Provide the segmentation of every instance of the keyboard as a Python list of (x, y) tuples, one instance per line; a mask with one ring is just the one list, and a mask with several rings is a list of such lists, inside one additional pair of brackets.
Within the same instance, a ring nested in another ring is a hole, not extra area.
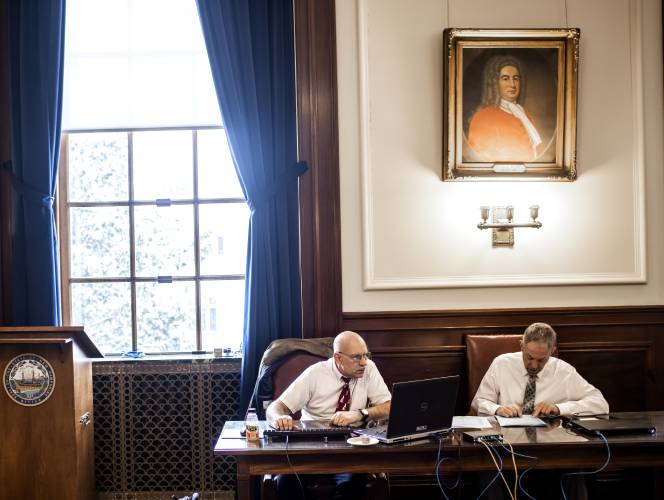
[(367, 432), (373, 435), (375, 435), (386, 436), (387, 432), (387, 425), (381, 425), (373, 427), (367, 430)]
[(284, 430), (272, 429), (266, 429), (263, 433), (263, 437), (278, 440), (285, 440), (287, 436), (289, 440), (296, 439), (306, 439), (339, 438), (343, 439), (351, 435), (352, 431), (351, 427), (336, 427), (324, 428), (299, 429)]

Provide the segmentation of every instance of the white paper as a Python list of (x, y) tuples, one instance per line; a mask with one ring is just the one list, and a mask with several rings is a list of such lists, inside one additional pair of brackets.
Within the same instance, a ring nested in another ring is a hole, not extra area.
[(487, 417), (469, 416), (454, 416), (453, 418), (452, 427), (456, 429), (459, 428), (467, 428), (484, 429), (493, 428)]
[(520, 417), (506, 417), (496, 416), (497, 421), (501, 427), (525, 427), (542, 426), (546, 426), (546, 423), (537, 417), (533, 417), (532, 415), (524, 415)]

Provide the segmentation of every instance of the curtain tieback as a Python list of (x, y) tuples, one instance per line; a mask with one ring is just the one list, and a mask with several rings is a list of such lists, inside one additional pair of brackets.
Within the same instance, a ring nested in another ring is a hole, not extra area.
[(9, 173), (11, 177), (13, 189), (25, 199), (34, 203), (36, 203), (47, 209), (52, 209), (54, 201), (54, 197), (50, 195), (46, 195), (31, 187), (18, 178), (11, 167), (12, 163), (10, 159), (1, 164), (1, 168)]
[(301, 161), (292, 165), (282, 177), (275, 183), (267, 187), (263, 192), (251, 197), (247, 202), (253, 213), (258, 208), (259, 208), (289, 187), (293, 181), (297, 180), (300, 176), (308, 170), (308, 165), (306, 161)]

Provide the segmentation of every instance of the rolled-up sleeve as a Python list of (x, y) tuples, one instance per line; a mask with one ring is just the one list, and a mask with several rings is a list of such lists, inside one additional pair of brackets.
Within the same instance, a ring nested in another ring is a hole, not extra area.
[(310, 382), (310, 377), (309, 375), (310, 369), (307, 369), (300, 374), (282, 394), (277, 398), (284, 404), (285, 404), (292, 413), (296, 413), (304, 408), (311, 397)]
[(573, 367), (564, 382), (567, 392), (567, 397), (565, 402), (559, 403), (557, 405), (562, 415), (572, 415), (577, 414), (584, 415), (604, 414), (609, 412), (609, 404), (598, 389), (584, 379)]
[(378, 369), (372, 361), (367, 366), (367, 396), (369, 405), (373, 406), (384, 403), (391, 400), (391, 394)]
[(500, 394), (499, 388), (499, 384), (497, 380), (497, 361), (495, 358), (483, 378), (475, 395), (471, 403), (471, 407), (476, 410), (478, 414), (494, 415), (496, 411), (500, 406), (498, 403)]

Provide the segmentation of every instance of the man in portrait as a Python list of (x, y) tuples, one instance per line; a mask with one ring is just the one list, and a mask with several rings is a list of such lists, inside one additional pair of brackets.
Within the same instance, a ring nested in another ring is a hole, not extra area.
[(542, 139), (532, 117), (522, 106), (526, 85), (526, 77), (521, 60), (513, 55), (497, 55), (490, 58), (485, 65), (482, 77), (481, 102), (471, 119), (468, 131), (468, 143), (475, 153), (485, 161), (498, 162), (533, 162), (538, 158), (542, 148)]

